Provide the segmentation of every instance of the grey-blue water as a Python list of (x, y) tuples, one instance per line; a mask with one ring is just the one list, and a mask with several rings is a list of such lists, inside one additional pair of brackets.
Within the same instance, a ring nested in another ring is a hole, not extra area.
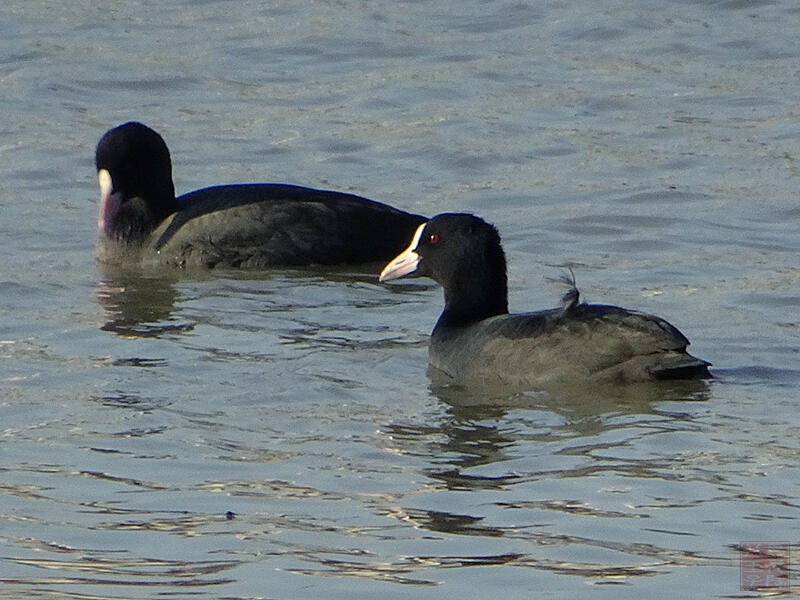
[[(588, 598), (736, 597), (759, 594), (742, 590), (738, 546), (747, 541), (800, 542), (800, 266), (800, 65), (800, 9), (794, 1), (361, 2), (355, 1), (52, 2), (6, 0), (0, 9), (0, 495), (0, 598), (480, 598)], [(172, 150), (177, 191), (230, 182), (279, 181), (356, 192), (415, 212), (474, 211), (499, 226), (510, 262), (510, 306), (517, 311), (553, 307), (564, 290), (552, 282), (571, 265), (585, 299), (652, 312), (671, 320), (693, 341), (691, 352), (714, 363), (716, 379), (703, 386), (636, 386), (566, 395), (533, 393), (500, 395), (434, 388), (426, 375), (426, 338), (442, 307), (441, 290), (426, 279), (380, 286), (376, 266), (325, 273), (306, 270), (148, 277), (103, 273), (94, 259), (98, 195), (92, 152), (104, 130), (133, 118), (160, 130)]]

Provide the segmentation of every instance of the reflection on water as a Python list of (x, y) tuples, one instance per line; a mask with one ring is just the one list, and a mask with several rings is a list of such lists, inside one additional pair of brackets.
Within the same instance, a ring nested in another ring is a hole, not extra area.
[[(431, 388), (437, 398), (447, 405), (447, 410), (438, 426), (392, 423), (386, 427), (399, 451), (417, 456), (438, 457), (434, 462), (438, 467), (425, 471), (428, 476), (443, 483), (447, 488), (460, 490), (503, 489), (520, 481), (523, 477), (518, 474), (483, 476), (469, 474), (469, 469), (511, 461), (521, 448), (531, 442), (563, 444), (558, 454), (591, 456), (597, 449), (606, 452), (615, 446), (624, 446), (629, 442), (625, 437), (613, 444), (603, 441), (592, 444), (580, 440), (605, 437), (618, 430), (632, 430), (637, 438), (645, 428), (654, 432), (692, 430), (691, 417), (679, 411), (666, 411), (654, 408), (657, 403), (706, 401), (710, 385), (704, 381), (683, 382), (660, 382), (612, 387), (560, 394), (547, 393), (486, 396), (455, 386)], [(642, 461), (629, 466), (619, 465), (614, 467), (641, 473), (664, 465)], [(588, 475), (590, 467), (582, 467), (577, 472), (561, 469), (561, 476)], [(538, 427), (531, 427), (536, 421), (525, 415), (544, 416), (544, 422)], [(608, 469), (607, 464), (595, 468)]]
[(138, 273), (118, 270), (104, 269), (103, 274), (104, 278), (98, 281), (96, 292), (96, 299), (104, 311), (107, 319), (101, 328), (122, 337), (159, 337), (167, 333), (189, 331), (194, 327), (192, 323), (171, 322), (175, 302), (178, 297), (175, 287), (175, 280), (158, 277), (148, 277)]
[[(646, 456), (647, 438), (691, 434), (703, 428), (691, 415), (711, 393), (707, 382), (661, 382), (611, 390), (566, 394), (521, 394), (482, 396), (455, 387), (433, 388), (437, 398), (447, 407), (437, 423), (416, 424), (393, 422), (385, 427), (394, 452), (415, 457), (426, 457), (432, 466), (425, 470), (431, 485), (416, 498), (406, 496), (406, 505), (377, 508), (384, 514), (432, 534), (466, 535), (477, 539), (498, 538), (532, 543), (529, 552), (491, 556), (427, 556), (427, 564), (475, 565), (492, 564), (531, 568), (607, 581), (624, 581), (631, 577), (669, 573), (674, 567), (699, 565), (733, 567), (737, 564), (734, 557), (700, 553), (677, 546), (605, 537), (610, 529), (598, 524), (605, 521), (617, 528), (659, 532), (668, 535), (695, 535), (681, 532), (678, 524), (640, 528), (639, 522), (657, 520), (653, 507), (634, 501), (623, 509), (594, 504), (604, 495), (629, 495), (634, 480), (675, 481), (675, 472), (694, 471), (696, 480), (723, 482), (704, 472), (702, 450)], [(478, 497), (470, 504), (475, 511), (467, 513), (412, 507), (428, 494), (477, 493)], [(597, 477), (606, 491), (579, 498), (553, 496), (555, 482), (583, 481), (580, 490)], [(552, 532), (554, 521), (581, 519), (592, 525), (583, 529), (600, 533), (597, 537)], [(608, 562), (560, 560), (553, 556), (569, 556), (580, 548), (610, 553)], [(409, 572), (410, 564), (393, 564), (396, 574)], [(485, 494), (495, 494), (489, 505), (479, 500)], [(557, 552), (541, 553), (541, 548), (562, 548)], [(630, 522), (632, 527), (620, 527), (620, 522)], [(661, 408), (668, 401), (670, 409)]]
[[(682, 567), (733, 568), (737, 558), (683, 542), (704, 532), (681, 518), (687, 486), (708, 483), (725, 486), (724, 478), (712, 478), (705, 449), (651, 443), (647, 440), (697, 433), (703, 426), (696, 416), (708, 390), (655, 383), (615, 398), (600, 394), (597, 398), (526, 394), (484, 398), (454, 388), (434, 389), (432, 412), (379, 416), (380, 431), (337, 440), (293, 429), (281, 411), (254, 409), (246, 423), (230, 423), (224, 411), (205, 415), (151, 404), (142, 412), (171, 423), (172, 432), (153, 430), (147, 455), (126, 451), (134, 437), (95, 434), (104, 440), (85, 442), (92, 453), (106, 457), (102, 468), (52, 468), (48, 474), (84, 480), (102, 500), (69, 500), (43, 487), (6, 485), (6, 497), (42, 503), (50, 508), (28, 518), (41, 527), (47, 515), (73, 507), (97, 534), (156, 536), (160, 544), (123, 551), (71, 545), (58, 546), (11, 526), (2, 538), (18, 554), (12, 561), (22, 571), (0, 577), (6, 585), (44, 592), (61, 580), (75, 584), (112, 586), (103, 597), (125, 598), (124, 592), (110, 593), (114, 585), (164, 591), (178, 585), (214, 596), (217, 585), (239, 586), (239, 570), (252, 567), (293, 575), (409, 585), (422, 590), (450, 579), (449, 572), (469, 568), (508, 568), (526, 580), (532, 572), (574, 576), (594, 582), (629, 582), (644, 576), (666, 576)], [(314, 412), (331, 421), (332, 432), (360, 418), (352, 410), (337, 417), (331, 406), (317, 405)], [(174, 560), (163, 542), (189, 556), (194, 548), (212, 552), (213, 559)], [(717, 503), (734, 501), (739, 491), (718, 489), (707, 501), (712, 515)], [(102, 402), (105, 409), (132, 414), (138, 403), (122, 397), (117, 404)], [(330, 466), (329, 449), (339, 447), (335, 455), (350, 458)], [(309, 473), (298, 473), (291, 464), (307, 463)], [(195, 464), (196, 475), (179, 466), (188, 460)], [(58, 577), (35, 572), (44, 569), (58, 569)], [(178, 463), (174, 481), (163, 475)], [(12, 477), (28, 466), (3, 470)], [(51, 556), (23, 555), (28, 548)], [(388, 489), (379, 494), (363, 481)], [(693, 509), (709, 510), (696, 501)], [(227, 593), (226, 597), (253, 597)]]
[[(165, 334), (192, 331), (197, 323), (183, 321), (176, 314), (176, 303), (182, 299), (177, 287), (180, 282), (198, 282), (229, 281), (230, 289), (221, 293), (250, 293), (267, 296), (275, 292), (257, 284), (248, 286), (248, 282), (275, 282), (277, 292), (295, 288), (326, 288), (338, 284), (375, 286), (379, 265), (309, 267), (263, 271), (198, 271), (186, 273), (161, 269), (153, 272), (133, 268), (129, 269), (99, 264), (101, 277), (97, 283), (95, 298), (104, 311), (107, 320), (100, 328), (123, 337), (159, 337)], [(318, 335), (321, 327), (316, 321), (304, 321), (295, 317), (298, 326), (286, 333), (286, 343), (304, 344), (312, 341), (321, 346), (347, 346), (355, 343), (349, 334), (358, 334), (359, 328), (356, 324), (343, 327), (343, 336), (327, 339)], [(307, 297), (297, 302), (277, 296), (269, 306), (265, 303), (264, 308), (274, 312), (291, 312), (309, 301)], [(385, 300), (373, 300), (366, 292), (352, 307), (358, 309), (372, 306)], [(322, 308), (332, 304), (323, 295), (316, 300), (315, 308)], [(417, 286), (417, 290), (433, 288), (433, 284)]]
[(616, 383), (562, 382), (552, 383), (540, 390), (528, 391), (492, 382), (483, 386), (478, 383), (472, 383), (468, 386), (452, 382), (450, 376), (429, 365), (428, 372), (432, 392), (443, 401), (456, 408), (473, 406), (492, 411), (519, 408), (534, 408), (538, 406), (556, 409), (561, 406), (572, 411), (587, 411), (592, 414), (618, 410), (624, 406), (633, 411), (645, 410), (650, 403), (665, 401), (707, 400), (710, 389), (710, 380), (683, 380), (630, 383), (621, 385)]
[[(87, 549), (71, 548), (63, 548), (62, 553), (76, 556), (75, 560), (59, 560), (39, 558), (11, 559), (16, 565), (34, 568), (38, 570), (59, 570), (62, 574), (51, 576), (28, 577), (21, 580), (0, 578), (0, 582), (9, 585), (24, 585), (39, 588), (41, 595), (34, 593), (26, 593), (26, 598), (45, 597), (54, 597), (46, 592), (48, 586), (63, 584), (66, 580), (73, 584), (100, 586), (174, 586), (185, 588), (215, 586), (234, 582), (231, 578), (208, 576), (226, 571), (240, 564), (236, 561), (204, 561), (194, 562), (147, 559), (102, 558), (87, 556)], [(90, 596), (96, 598), (122, 597), (121, 596)], [(15, 597), (1, 592), (0, 597)], [(53, 551), (52, 547), (46, 549)], [(8, 590), (13, 594), (18, 593)]]
[[(455, 581), (466, 568), (511, 570), (510, 578), (530, 579), (532, 573), (575, 577), (597, 583), (628, 583), (643, 577), (665, 577), (688, 567), (733, 569), (737, 558), (705, 540), (720, 505), (732, 503), (792, 508), (769, 494), (742, 496), (727, 454), (708, 439), (706, 419), (717, 381), (665, 382), (519, 393), (501, 389), (470, 390), (424, 377), (425, 335), (386, 327), (382, 311), (415, 310), (415, 302), (431, 293), (431, 285), (398, 292), (375, 287), (374, 277), (348, 273), (277, 272), (254, 278), (238, 277), (191, 281), (106, 272), (95, 296), (105, 312), (105, 326), (124, 353), (95, 361), (112, 375), (85, 403), (97, 409), (74, 428), (72, 441), (37, 431), (35, 438), (70, 449), (62, 461), (45, 468), (21, 461), (3, 468), (5, 498), (41, 507), (24, 511), (25, 528), (12, 505), (0, 512), (6, 527), (2, 539), (13, 551), (14, 570), (0, 581), (42, 595), (61, 584), (106, 587), (96, 598), (147, 597), (147, 593), (126, 594), (126, 590), (192, 590), (199, 596), (253, 597), (242, 576), (251, 569), (273, 573), (278, 589), (293, 590), (297, 575), (346, 587), (348, 581), (404, 585), (421, 591)], [(391, 356), (408, 356), (420, 377), (392, 397), (377, 397), (360, 372), (362, 363), (378, 369)], [(145, 342), (159, 358), (127, 358), (124, 352), (134, 342)], [(255, 379), (244, 395), (232, 395), (230, 382), (240, 371)], [(190, 386), (196, 361), (204, 368), (204, 387)], [(686, 507), (704, 514), (708, 526), (683, 518)], [(65, 530), (54, 538), (29, 533), (31, 527)], [(142, 373), (160, 383), (158, 388), (139, 388)], [(79, 543), (87, 530), (103, 542)], [(278, 378), (272, 369), (283, 363), (291, 365)], [(259, 366), (255, 374), (240, 369), (252, 363)], [(47, 431), (62, 431), (64, 424), (52, 423)], [(146, 542), (120, 544), (141, 535)], [(175, 364), (188, 366), (184, 380)], [(57, 578), (39, 571), (58, 570)]]

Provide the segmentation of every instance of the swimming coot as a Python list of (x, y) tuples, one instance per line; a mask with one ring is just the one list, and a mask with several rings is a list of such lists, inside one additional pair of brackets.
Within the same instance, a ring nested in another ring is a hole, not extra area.
[(440, 214), (418, 227), (408, 248), (386, 266), (379, 277), (382, 282), (409, 275), (429, 277), (444, 287), (445, 307), (432, 332), (429, 349), (430, 365), (456, 380), (534, 386), (551, 383), (571, 383), (584, 381), (627, 382), (660, 379), (685, 379), (709, 377), (708, 363), (687, 353), (688, 340), (672, 325), (659, 317), (614, 306), (579, 303), (577, 289), (566, 295), (562, 308), (519, 314), (508, 314), (506, 261), (499, 234), (493, 226), (472, 214)]
[(164, 141), (158, 133), (141, 123), (129, 122), (109, 130), (98, 142), (95, 158), (101, 192), (99, 220), (98, 256), (101, 262), (116, 264), (152, 264), (200, 268), (294, 266), (318, 264), (362, 263), (387, 260), (402, 250), (423, 218), (359, 196), (291, 185), (270, 183), (213, 186), (175, 197), (170, 154)]

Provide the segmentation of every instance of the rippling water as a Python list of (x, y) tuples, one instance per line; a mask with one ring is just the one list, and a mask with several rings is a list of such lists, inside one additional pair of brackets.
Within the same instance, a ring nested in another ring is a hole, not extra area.
[[(800, 331), (800, 210), (798, 203), (800, 11), (792, 2), (370, 2), (290, 2), (56, 3), (9, 0), (0, 19), (0, 91), (5, 117), (0, 125), (0, 392), (0, 598), (196, 598), (509, 597), (735, 597), (757, 593), (740, 590), (739, 544), (755, 540), (798, 543)], [(92, 161), (95, 142), (107, 128), (130, 119), (140, 119), (161, 132), (171, 147), (178, 191), (224, 182), (280, 181), (356, 192), (422, 214), (469, 209), (499, 225), (510, 261), (511, 306), (517, 310), (552, 307), (563, 290), (550, 281), (571, 266), (585, 298), (653, 312), (671, 320), (693, 340), (692, 352), (715, 363), (713, 382), (518, 394), (440, 388), (426, 377), (426, 338), (442, 306), (441, 291), (426, 279), (384, 287), (375, 281), (380, 265), (322, 273), (308, 270), (151, 277), (98, 269), (93, 258), (98, 194)]]

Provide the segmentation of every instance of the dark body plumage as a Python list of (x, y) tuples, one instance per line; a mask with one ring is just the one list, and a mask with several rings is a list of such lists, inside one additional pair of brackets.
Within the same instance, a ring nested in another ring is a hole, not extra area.
[(101, 203), (99, 223), (98, 256), (102, 262), (117, 264), (161, 265), (188, 268), (260, 268), (278, 266), (326, 265), (375, 262), (387, 259), (399, 252), (424, 218), (356, 195), (277, 183), (225, 185), (203, 188), (175, 198), (169, 152), (162, 138), (154, 131), (139, 123), (126, 123), (107, 132), (97, 145), (96, 163), (101, 185)]
[(519, 314), (507, 314), (506, 261), (496, 229), (475, 216), (463, 214), (443, 214), (419, 227), (410, 247), (384, 268), (381, 279), (386, 280), (406, 275), (429, 276), (444, 287), (445, 308), (432, 333), (429, 348), (430, 365), (458, 381), (475, 381), (533, 387), (553, 383), (559, 384), (586, 381), (644, 381), (658, 379), (708, 377), (708, 363), (692, 356), (686, 351), (689, 341), (673, 326), (659, 317), (614, 306), (578, 303), (578, 295), (574, 291), (562, 308)]

